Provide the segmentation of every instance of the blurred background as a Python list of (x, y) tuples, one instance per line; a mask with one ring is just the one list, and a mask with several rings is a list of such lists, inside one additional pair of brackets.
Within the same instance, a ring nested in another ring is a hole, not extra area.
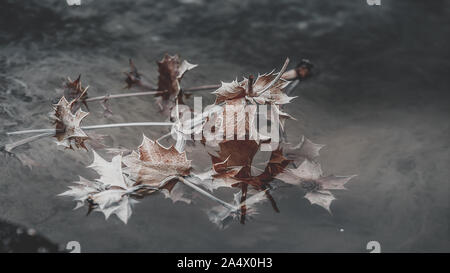
[[(82, 252), (201, 252), (218, 251), (247, 252), (366, 252), (367, 241), (378, 241), (383, 252), (433, 252), (450, 250), (449, 169), (449, 76), (450, 2), (445, 0), (423, 1), (381, 0), (381, 6), (369, 6), (365, 0), (318, 1), (314, 0), (233, 0), (221, 1), (189, 0), (167, 1), (83, 0), (80, 7), (70, 6), (63, 0), (20, 1), (2, 0), (0, 7), (0, 143), (5, 144), (18, 139), (8, 138), (4, 132), (30, 128), (48, 128), (51, 103), (61, 96), (63, 83), (68, 76), (74, 79), (81, 73), (83, 85), (89, 85), (90, 96), (124, 92), (124, 71), (128, 71), (128, 58), (132, 58), (142, 73), (151, 81), (157, 82), (156, 62), (166, 53), (176, 54), (200, 66), (184, 75), (182, 85), (216, 84), (251, 74), (264, 73), (280, 67), (287, 56), (291, 59), (291, 68), (304, 57), (315, 64), (315, 75), (298, 86), (294, 93), (298, 96), (285, 110), (299, 121), (287, 121), (288, 140), (297, 143), (303, 134), (316, 143), (326, 144), (320, 160), (326, 173), (359, 175), (348, 183), (348, 190), (337, 192), (330, 214), (318, 206), (309, 204), (301, 190), (294, 188), (281, 189), (273, 194), (281, 211), (276, 214), (268, 203), (260, 206), (259, 215), (245, 225), (237, 223), (222, 231), (209, 221), (204, 210), (212, 205), (205, 199), (193, 204), (175, 203), (161, 195), (143, 200), (134, 209), (127, 226), (114, 217), (106, 221), (101, 213), (94, 213), (86, 218), (86, 210), (72, 210), (75, 204), (68, 198), (56, 197), (80, 176), (95, 178), (95, 174), (84, 168), (92, 162), (92, 152), (59, 150), (51, 139), (44, 139), (19, 148), (15, 154), (0, 152), (0, 251), (45, 252), (63, 250), (69, 241), (79, 241)], [(152, 97), (111, 100), (112, 117), (106, 118), (100, 105), (93, 104), (85, 124), (163, 120)], [(154, 139), (165, 133), (164, 128), (122, 128), (99, 131), (109, 135), (107, 144), (133, 149), (140, 143), (142, 132)], [(204, 103), (213, 103), (214, 96), (202, 91)]]

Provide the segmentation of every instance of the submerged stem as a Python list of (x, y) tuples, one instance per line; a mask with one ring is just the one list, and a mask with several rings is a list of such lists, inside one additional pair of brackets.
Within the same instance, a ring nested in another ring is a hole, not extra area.
[(5, 151), (10, 152), (15, 148), (17, 147), (45, 137), (50, 136), (54, 134), (54, 132), (48, 132), (44, 133), (32, 136), (15, 142), (8, 144), (5, 145)]
[(217, 202), (223, 206), (231, 210), (235, 210), (236, 208), (236, 207), (222, 200), (211, 194), (182, 177), (178, 177), (178, 179), (186, 185), (190, 187), (196, 191), (209, 198), (212, 200)]

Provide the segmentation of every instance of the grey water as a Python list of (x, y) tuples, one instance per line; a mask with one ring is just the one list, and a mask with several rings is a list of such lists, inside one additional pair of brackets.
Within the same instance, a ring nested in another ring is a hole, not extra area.
[[(192, 204), (175, 203), (161, 195), (143, 199), (135, 207), (127, 226), (112, 216), (107, 222), (99, 212), (86, 216), (86, 209), (72, 210), (75, 205), (69, 198), (56, 197), (80, 176), (95, 178), (95, 174), (86, 168), (92, 161), (92, 152), (58, 150), (52, 139), (44, 139), (19, 148), (15, 155), (0, 153), (0, 222), (9, 223), (0, 225), (3, 243), (15, 235), (8, 231), (15, 224), (32, 229), (63, 249), (68, 241), (79, 241), (82, 252), (256, 252), (368, 252), (366, 246), (369, 241), (379, 241), (382, 252), (450, 252), (449, 167), (450, 112), (449, 79), (450, 2), (445, 0), (423, 1), (381, 0), (381, 6), (370, 6), (363, 0), (322, 1), (312, 0), (235, 0), (221, 1), (189, 0), (167, 1), (83, 0), (80, 7), (70, 7), (63, 0), (27, 1), (0, 1), (0, 143), (5, 144), (18, 139), (6, 136), (5, 132), (31, 128), (47, 128), (51, 126), (47, 115), (53, 102), (62, 95), (62, 83), (68, 76), (74, 79), (81, 73), (83, 85), (89, 85), (90, 96), (124, 92), (124, 71), (128, 71), (128, 58), (132, 58), (142, 73), (151, 81), (157, 81), (156, 63), (165, 53), (176, 54), (200, 66), (186, 74), (182, 81), (183, 86), (218, 83), (279, 68), (287, 56), (291, 59), (291, 67), (303, 57), (315, 64), (315, 75), (298, 86), (294, 92), (297, 98), (284, 109), (298, 120), (286, 123), (288, 140), (298, 142), (302, 134), (317, 143), (325, 144), (320, 160), (326, 173), (359, 175), (347, 184), (348, 190), (335, 192), (337, 199), (331, 206), (332, 214), (308, 202), (301, 190), (294, 187), (280, 189), (273, 193), (281, 213), (275, 213), (268, 203), (261, 205), (257, 216), (243, 226), (237, 221), (223, 231), (208, 220), (205, 210), (214, 204), (201, 198)], [(113, 117), (104, 117), (101, 104), (92, 104), (85, 125), (140, 121), (163, 121), (152, 97), (110, 100)], [(167, 132), (165, 128), (135, 128), (101, 129), (107, 136), (108, 146), (134, 148), (140, 143), (142, 134), (155, 139)], [(205, 102), (212, 103), (215, 96), (200, 91)]]

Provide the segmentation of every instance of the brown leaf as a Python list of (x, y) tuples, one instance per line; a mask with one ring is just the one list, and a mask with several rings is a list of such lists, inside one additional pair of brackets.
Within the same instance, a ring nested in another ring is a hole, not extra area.
[[(289, 97), (282, 91), (290, 82), (281, 78), (276, 81), (273, 85), (271, 85), (278, 75), (272, 71), (270, 73), (259, 75), (255, 82), (248, 80), (250, 79), (245, 78), (240, 82), (234, 81), (230, 83), (222, 83), (221, 87), (213, 92), (217, 97), (215, 103), (218, 104), (225, 101), (242, 97), (245, 97), (250, 103), (264, 104), (268, 103), (275, 104), (285, 104), (290, 102), (294, 97)], [(269, 87), (265, 92), (262, 91)], [(249, 85), (251, 82), (251, 88)]]
[(227, 168), (232, 167), (245, 167), (250, 168), (253, 158), (258, 151), (259, 145), (256, 141), (252, 140), (231, 140), (229, 141), (222, 141), (219, 145), (220, 149), (218, 153), (219, 157), (211, 156), (213, 164), (219, 163), (223, 163)]
[(84, 143), (84, 141), (88, 139), (88, 137), (80, 127), (80, 124), (83, 118), (90, 114), (79, 109), (74, 113), (72, 113), (72, 105), (75, 101), (73, 100), (70, 104), (63, 96), (58, 103), (59, 104), (54, 105), (54, 110), (53, 117), (56, 128), (55, 136), (57, 140), (57, 144), (64, 146), (67, 148), (73, 149), (72, 144), (74, 144), (77, 149), (81, 147), (87, 149)]
[(129, 59), (130, 71), (131, 72), (124, 72), (124, 73), (127, 77), (125, 80), (126, 84), (127, 84), (126, 88), (130, 89), (131, 87), (136, 86), (141, 86), (142, 84), (141, 79), (141, 75), (138, 71), (135, 65), (132, 60), (133, 59)]
[(184, 176), (189, 175), (191, 167), (191, 161), (187, 159), (185, 152), (179, 153), (172, 145), (170, 148), (166, 148), (160, 145), (160, 144), (149, 139), (144, 134), (142, 144), (138, 147), (138, 151), (133, 151), (130, 155), (123, 157), (123, 162), (127, 167), (124, 171), (137, 181), (137, 184), (144, 184), (154, 186), (160, 186), (161, 182), (171, 177), (180, 175)]
[(87, 91), (89, 87), (89, 86), (83, 88), (81, 84), (81, 75), (79, 75), (77, 79), (73, 81), (68, 77), (67, 81), (65, 84), (64, 93), (64, 97), (69, 101), (74, 101), (71, 106), (72, 107), (71, 109), (74, 114), (81, 106), (81, 104), (83, 104), (87, 107), (85, 100), (88, 96)]
[(229, 83), (221, 82), (221, 87), (211, 93), (216, 95), (217, 97), (215, 103), (215, 104), (219, 104), (227, 100), (230, 100), (238, 98), (245, 97), (246, 93), (246, 89), (239, 83), (235, 79), (234, 81)]
[(225, 141), (230, 141), (235, 140), (239, 141), (244, 140), (255, 140), (258, 144), (263, 141), (270, 140), (268, 137), (259, 134), (257, 125), (258, 117), (257, 107), (254, 105), (248, 105), (245, 98), (236, 98), (234, 99), (227, 100), (220, 106), (215, 107), (221, 107), (222, 109), (209, 117), (203, 125), (203, 142), (208, 146), (213, 147), (217, 147), (219, 143), (225, 139)]
[[(248, 102), (252, 105), (259, 104), (271, 104), (271, 113), (268, 113), (268, 119), (272, 121), (272, 125), (279, 124), (284, 131), (284, 124), (286, 119), (295, 119), (281, 110), (281, 104), (289, 103), (294, 97), (289, 97), (282, 90), (290, 83), (282, 78), (278, 78), (278, 74), (273, 72), (261, 75), (254, 81), (252, 76), (245, 78), (240, 82), (234, 81), (230, 83), (226, 83), (222, 82), (221, 87), (212, 93), (217, 96), (214, 104), (224, 104), (224, 107), (233, 106), (240, 108), (236, 113), (244, 113), (246, 109), (252, 109), (247, 106)], [(258, 139), (261, 137), (257, 132), (256, 123), (256, 111), (253, 112), (246, 123), (245, 120), (245, 115), (235, 115), (242, 118), (236, 120), (238, 125), (234, 127), (235, 129), (245, 123), (246, 133), (246, 135), (252, 135)], [(233, 127), (233, 120), (229, 120), (222, 123), (222, 127), (230, 128), (230, 122)], [(224, 128), (220, 128), (224, 132)]]
[(132, 60), (133, 59), (129, 59), (130, 71), (128, 72), (123, 72), (126, 76), (125, 80), (126, 84), (127, 85), (123, 88), (131, 89), (129, 88), (135, 88), (140, 90), (145, 91), (155, 90), (155, 87), (146, 80), (144, 76), (140, 73)]
[(155, 95), (157, 97), (157, 102), (160, 107), (162, 112), (166, 115), (169, 115), (171, 110), (175, 105), (177, 98), (179, 104), (184, 104), (183, 100), (183, 96), (180, 85), (180, 82), (185, 72), (186, 72), (198, 66), (191, 64), (185, 60), (182, 63), (178, 55), (172, 56), (166, 54), (161, 61), (157, 63), (159, 75), (158, 80), (158, 90), (163, 91), (162, 93)]
[(261, 182), (261, 186), (266, 185), (272, 181), (273, 181), (276, 176), (284, 171), (285, 169), (292, 160), (287, 159), (284, 155), (283, 152), (282, 148), (278, 147), (276, 150), (272, 151), (271, 156), (264, 170), (261, 174), (257, 176), (258, 180)]

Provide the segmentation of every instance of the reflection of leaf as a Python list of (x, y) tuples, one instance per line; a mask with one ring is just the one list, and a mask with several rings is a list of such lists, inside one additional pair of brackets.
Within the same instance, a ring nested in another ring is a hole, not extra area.
[(109, 96), (106, 96), (100, 103), (104, 111), (103, 115), (104, 115), (105, 118), (110, 118), (113, 114), (113, 113), (109, 105), (109, 100), (108, 102)]
[(105, 189), (104, 185), (103, 187), (101, 183), (102, 182), (92, 182), (80, 176), (80, 180), (77, 182), (73, 182), (77, 185), (71, 186), (68, 187), (71, 189), (63, 193), (59, 194), (59, 196), (71, 196), (77, 203), (75, 209), (77, 209), (83, 206), (85, 202), (89, 198), (90, 194), (93, 194)]
[(320, 164), (312, 162), (308, 160), (304, 160), (302, 164), (298, 168), (294, 169), (286, 169), (276, 177), (285, 182), (290, 184), (297, 185), (304, 181), (314, 181), (320, 178), (322, 174), (322, 170)]
[(128, 77), (124, 80), (127, 84), (126, 88), (130, 89), (131, 87), (136, 86), (140, 86), (141, 84), (141, 76), (131, 58), (130, 60), (129, 58), (130, 72), (124, 72), (124, 74)]
[(288, 145), (286, 154), (288, 158), (296, 162), (302, 163), (300, 162), (302, 162), (306, 159), (313, 161), (319, 156), (319, 152), (325, 145), (320, 144), (316, 144), (311, 141), (305, 137), (303, 135), (299, 144), (294, 146), (289, 146)]
[(223, 162), (213, 164), (213, 168), (210, 170), (202, 173), (194, 174), (195, 180), (192, 180), (192, 182), (198, 185), (201, 185), (211, 191), (215, 190), (222, 187), (230, 187), (242, 181), (234, 177), (241, 171), (242, 167), (226, 167), (228, 158)]
[(126, 86), (123, 88), (129, 88), (127, 89), (134, 88), (139, 89), (143, 91), (146, 91), (155, 90), (155, 87), (146, 80), (141, 74), (138, 70), (134, 63), (131, 59), (129, 59), (130, 71), (128, 72), (123, 72), (126, 76), (125, 83), (126, 81)]
[(65, 97), (62, 97), (58, 103), (54, 107), (53, 119), (56, 126), (56, 132), (55, 136), (57, 140), (57, 144), (72, 149), (72, 144), (74, 144), (77, 149), (81, 147), (87, 149), (84, 142), (88, 137), (82, 130), (80, 127), (80, 124), (83, 118), (90, 114), (79, 109), (74, 113), (72, 113), (71, 108), (72, 104), (67, 101)]
[[(219, 147), (218, 156), (211, 155), (211, 157), (213, 164), (221, 163), (224, 167), (228, 168), (235, 167), (241, 167), (240, 171), (234, 176), (237, 178), (245, 178), (250, 177), (251, 173), (250, 171), (253, 158), (258, 151), (259, 145), (256, 141), (252, 140), (231, 140), (229, 141), (223, 141), (219, 143)], [(217, 171), (217, 165), (216, 168)]]
[(172, 187), (166, 187), (161, 190), (161, 191), (165, 196), (166, 198), (170, 198), (174, 203), (178, 201), (183, 202), (189, 204), (191, 203), (191, 199), (186, 197), (186, 195), (185, 186), (180, 183), (174, 183)]
[(316, 204), (324, 208), (328, 211), (330, 212), (330, 208), (331, 202), (336, 199), (330, 191), (314, 191), (312, 192), (308, 192), (305, 194), (305, 198), (309, 200), (311, 204)]
[(207, 213), (210, 221), (217, 225), (222, 229), (228, 227), (232, 220), (237, 219), (241, 216), (241, 207), (245, 206), (246, 208), (245, 212), (247, 217), (253, 216), (257, 214), (256, 205), (262, 202), (267, 200), (266, 195), (266, 191), (261, 191), (249, 197), (243, 202), (241, 202), (242, 196), (242, 192), (240, 191), (236, 193), (235, 192), (233, 201), (234, 209), (226, 208), (222, 206), (216, 206), (211, 208)]
[(299, 167), (295, 169), (286, 169), (275, 177), (287, 183), (301, 186), (308, 193), (304, 196), (313, 204), (317, 204), (329, 211), (331, 202), (336, 198), (327, 190), (340, 190), (345, 189), (344, 185), (356, 175), (348, 176), (337, 176), (333, 175), (327, 176), (323, 176), (323, 173), (320, 164), (311, 161), (306, 158)]
[(25, 154), (21, 153), (16, 153), (15, 156), (23, 165), (27, 167), (28, 167), (31, 171), (33, 167), (40, 166), (40, 164)]
[(257, 176), (257, 178), (260, 183), (260, 185), (266, 185), (272, 181), (279, 174), (283, 172), (288, 165), (288, 164), (293, 161), (288, 159), (284, 156), (283, 151), (279, 146), (277, 149), (271, 152), (271, 155), (269, 161), (268, 161), (264, 170), (261, 174)]
[(92, 132), (88, 134), (88, 136), (87, 143), (91, 149), (101, 149), (105, 147), (107, 146), (104, 143), (104, 139), (106, 136), (106, 135), (94, 133)]

